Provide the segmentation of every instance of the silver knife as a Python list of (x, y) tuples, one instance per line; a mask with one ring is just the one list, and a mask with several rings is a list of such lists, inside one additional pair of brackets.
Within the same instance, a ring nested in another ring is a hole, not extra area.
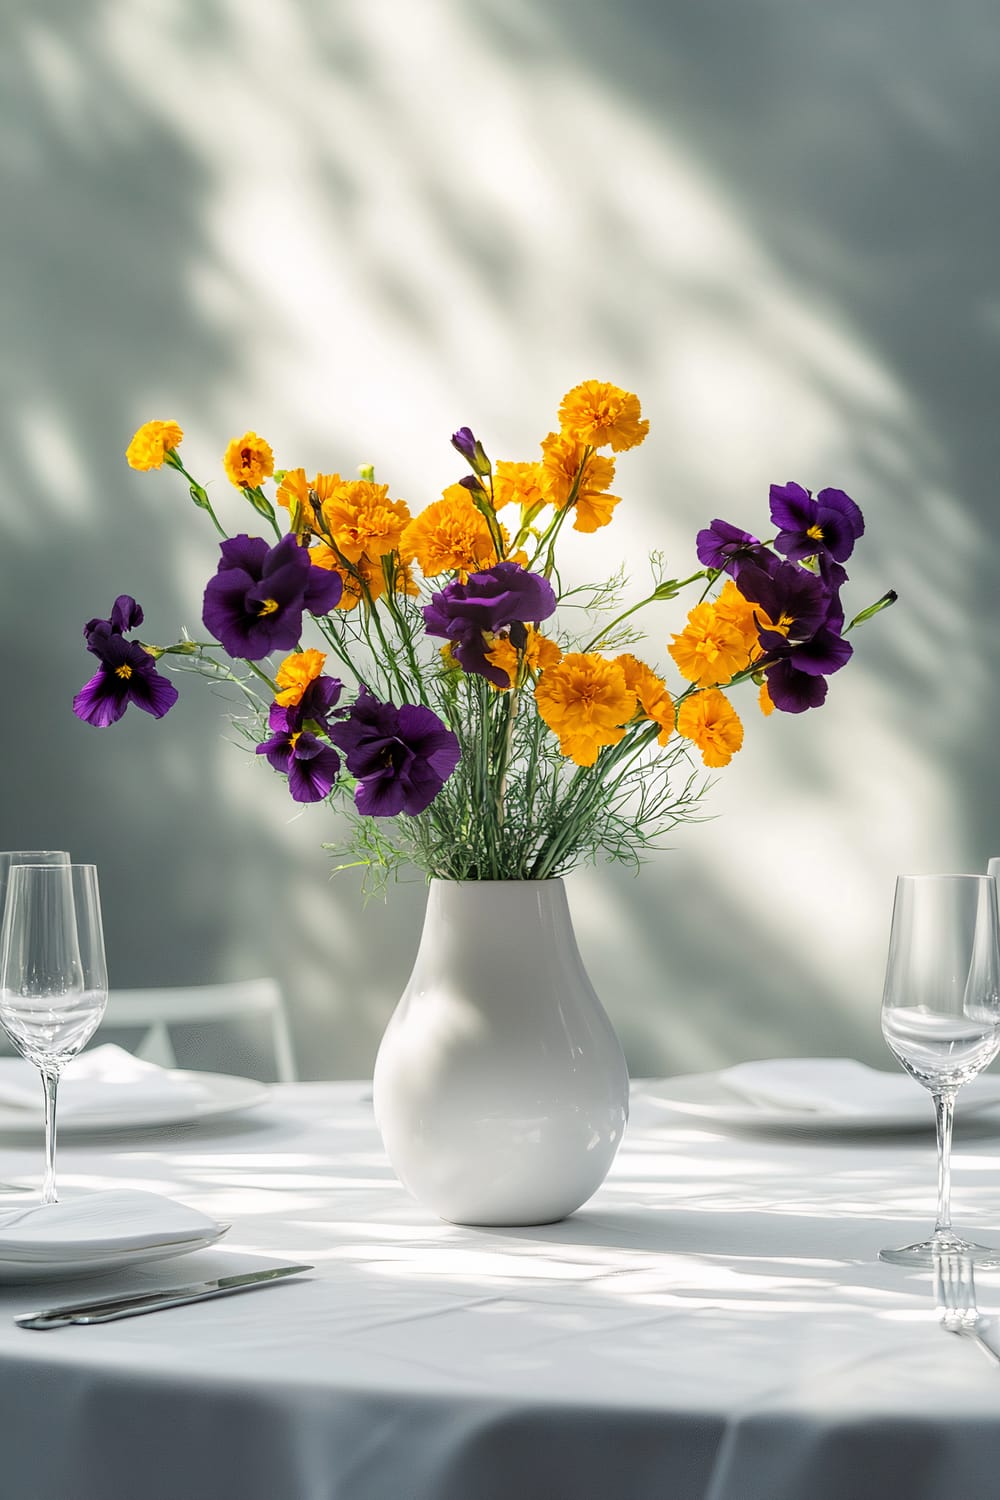
[(314, 1269), (311, 1265), (292, 1264), (166, 1289), (128, 1295), (117, 1298), (70, 1304), (36, 1313), (17, 1315), (13, 1321), (21, 1327), (32, 1329), (47, 1329), (76, 1324), (90, 1324), (111, 1321), (156, 1311), (170, 1307), (228, 1295), (250, 1289), (285, 1277)]

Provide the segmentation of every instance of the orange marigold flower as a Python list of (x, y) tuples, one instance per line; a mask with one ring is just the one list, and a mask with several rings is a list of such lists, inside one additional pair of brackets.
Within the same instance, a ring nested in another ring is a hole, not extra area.
[(666, 683), (646, 665), (630, 654), (622, 654), (615, 659), (623, 669), (628, 688), (636, 693), (639, 706), (644, 716), (659, 725), (661, 731), (657, 739), (658, 744), (665, 745), (673, 732), (675, 725), (675, 712), (673, 700), (666, 687)]
[(740, 719), (723, 693), (713, 688), (693, 694), (682, 702), (677, 712), (677, 730), (684, 737), (692, 740), (701, 753), (704, 764), (712, 768), (725, 767), (742, 745), (744, 732)]
[(774, 712), (775, 706), (769, 692), (767, 681), (765, 680), (761, 682), (758, 698), (760, 708), (763, 715), (768, 716)]
[(476, 572), (498, 561), (495, 545), (485, 518), (475, 505), (466, 489), (459, 483), (446, 488), (441, 499), (430, 504), (407, 525), (402, 537), (401, 554), (407, 562), (416, 561), (426, 577), (434, 577), (447, 571)]
[(231, 441), (226, 450), (223, 461), (227, 476), (237, 488), (255, 488), (274, 473), (274, 458), (271, 446), (254, 432), (249, 431)]
[(588, 379), (565, 395), (558, 410), (561, 428), (579, 442), (598, 448), (610, 445), (615, 452), (625, 451), (641, 443), (649, 432), (649, 422), (641, 418), (639, 397), (609, 383)]
[(162, 467), (167, 453), (177, 447), (183, 439), (183, 431), (176, 422), (153, 420), (142, 425), (133, 436), (126, 450), (126, 461), (134, 470), (147, 471)]
[(540, 487), (540, 467), (538, 463), (498, 461), (493, 469), (493, 499), (494, 509), (499, 510), (512, 502), (518, 504), (522, 511), (531, 510), (544, 504), (545, 498)]
[(548, 434), (541, 444), (543, 457), (539, 470), (539, 487), (546, 502), (561, 510), (568, 503), (582, 465), (586, 463), (576, 493), (574, 529), (590, 533), (608, 523), (620, 498), (606, 493), (614, 479), (615, 469), (614, 461), (602, 455), (592, 454), (587, 458), (586, 446), (564, 432)]
[(624, 737), (624, 726), (636, 711), (637, 696), (627, 685), (624, 671), (618, 663), (592, 653), (569, 653), (542, 674), (535, 691), (536, 706), (543, 721), (559, 737), (560, 751), (579, 765), (593, 765), (602, 747), (616, 744)]
[(732, 579), (727, 579), (715, 603), (716, 616), (739, 632), (745, 644), (747, 657), (758, 652), (758, 619), (765, 628), (770, 628), (770, 621), (760, 606), (745, 599)]
[(410, 520), (410, 511), (405, 501), (388, 499), (388, 486), (365, 480), (357, 480), (338, 483), (322, 505), (323, 522), (338, 549), (351, 564), (358, 564), (364, 559), (369, 566), (376, 566), (382, 557), (399, 549), (403, 532)]
[(299, 652), (293, 652), (283, 660), (277, 671), (275, 679), (280, 691), (276, 693), (275, 701), (282, 706), (291, 706), (299, 703), (309, 685), (322, 674), (326, 658), (326, 654), (314, 649), (309, 649)]
[(343, 482), (338, 474), (316, 474), (310, 483), (303, 468), (290, 469), (286, 470), (276, 491), (275, 499), (279, 505), (293, 513), (297, 506), (304, 520), (305, 529), (313, 529), (315, 519), (310, 490), (322, 502), (329, 498), (337, 487)]
[(728, 683), (735, 673), (747, 665), (748, 653), (743, 634), (725, 619), (719, 617), (715, 605), (703, 601), (689, 612), (687, 626), (682, 633), (673, 636), (673, 643), (668, 650), (682, 676), (700, 687)]
[[(562, 651), (557, 643), (529, 626), (527, 630), (527, 639), (523, 654), (532, 670), (540, 672), (553, 665), (561, 659)], [(510, 688), (514, 685), (519, 663), (519, 653), (507, 634), (500, 633), (495, 636), (492, 646), (485, 653), (487, 660), (507, 674)]]

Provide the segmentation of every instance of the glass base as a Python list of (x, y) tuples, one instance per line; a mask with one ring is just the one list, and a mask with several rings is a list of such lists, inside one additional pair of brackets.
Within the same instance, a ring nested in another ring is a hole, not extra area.
[(1000, 1248), (990, 1247), (968, 1241), (953, 1233), (938, 1233), (923, 1241), (897, 1248), (881, 1249), (878, 1257), (880, 1261), (904, 1266), (933, 1267), (937, 1259), (943, 1256), (960, 1256), (968, 1259), (975, 1266), (1000, 1268)]

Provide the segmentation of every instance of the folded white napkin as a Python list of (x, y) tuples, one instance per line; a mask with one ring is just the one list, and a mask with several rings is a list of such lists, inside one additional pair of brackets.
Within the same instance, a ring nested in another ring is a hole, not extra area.
[(753, 1061), (736, 1065), (720, 1072), (717, 1077), (729, 1089), (752, 1102), (791, 1109), (850, 1115), (868, 1115), (911, 1106), (916, 1101), (927, 1101), (926, 1090), (906, 1073), (876, 1070), (850, 1058), (789, 1058)]
[(55, 1261), (105, 1258), (110, 1252), (137, 1250), (153, 1246), (177, 1244), (218, 1235), (219, 1225), (204, 1214), (160, 1195), (140, 1190), (122, 1189), (73, 1196), (54, 1204), (13, 1208), (0, 1214), (0, 1261)]
[[(109, 1113), (126, 1114), (131, 1107), (141, 1108), (144, 1119), (154, 1116), (161, 1106), (164, 1113), (174, 1116), (180, 1104), (195, 1104), (209, 1096), (195, 1076), (177, 1074), (137, 1058), (115, 1044), (104, 1044), (82, 1054), (68, 1063), (59, 1082), (58, 1111), (60, 1119), (84, 1119)], [(0, 1058), (0, 1106), (23, 1109), (27, 1115), (43, 1115), (43, 1096), (38, 1072), (32, 1064), (22, 1058)]]

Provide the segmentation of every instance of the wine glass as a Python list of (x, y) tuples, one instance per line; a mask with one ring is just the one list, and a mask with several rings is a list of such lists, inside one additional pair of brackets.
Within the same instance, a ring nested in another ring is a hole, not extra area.
[(898, 876), (896, 887), (882, 1009), (882, 1031), (887, 1044), (905, 1070), (932, 1093), (936, 1116), (938, 1167), (938, 1209), (932, 1236), (926, 1241), (880, 1252), (880, 1259), (902, 1265), (932, 1265), (936, 1256), (955, 1253), (1000, 1264), (1000, 1252), (965, 1241), (952, 1229), (950, 1214), (950, 1157), (955, 1096), (959, 1088), (986, 1067), (1000, 1051), (1000, 935), (998, 931), (997, 886), (993, 876), (969, 875)]
[(41, 1200), (45, 1204), (56, 1203), (56, 1102), (59, 1077), (66, 1062), (78, 1053), (94, 1033), (106, 1007), (108, 986), (96, 866), (65, 864), (11, 866), (9, 873), (0, 942), (0, 1022), (16, 1049), (40, 1070), (44, 1089), (46, 1171)]
[(71, 857), (67, 851), (47, 851), (0, 851), (0, 921), (2, 921), (6, 885), (11, 867), (24, 864), (37, 865), (68, 865)]

